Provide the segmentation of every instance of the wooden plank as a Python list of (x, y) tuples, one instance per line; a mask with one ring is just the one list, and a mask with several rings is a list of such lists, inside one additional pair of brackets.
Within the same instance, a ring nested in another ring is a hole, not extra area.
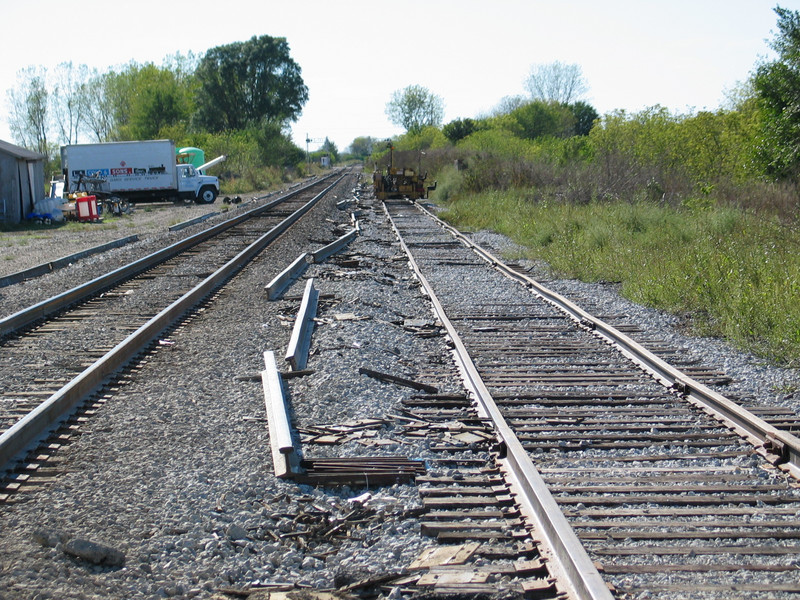
[(442, 542), (452, 543), (453, 542), (462, 542), (466, 540), (495, 540), (508, 542), (523, 539), (531, 539), (531, 534), (524, 530), (517, 530), (508, 532), (492, 531), (444, 531), (437, 533), (436, 539)]
[(628, 539), (635, 540), (664, 540), (668, 541), (675, 540), (702, 539), (738, 539), (742, 538), (753, 539), (765, 539), (788, 540), (800, 539), (800, 530), (762, 531), (723, 531), (719, 530), (699, 531), (684, 531), (667, 532), (651, 530), (625, 530), (621, 531), (578, 532), (579, 539), (586, 541), (593, 541), (622, 540)]
[(456, 521), (466, 519), (495, 519), (518, 518), (520, 513), (516, 510), (503, 511), (502, 510), (491, 510), (459, 511), (455, 510), (441, 511), (436, 510), (430, 511), (425, 514), (425, 519), (438, 520), (436, 519)]
[(422, 497), (441, 496), (480, 496), (485, 495), (490, 492), (499, 493), (507, 493), (505, 486), (494, 486), (488, 491), (486, 487), (476, 486), (455, 486), (451, 487), (427, 487), (418, 489), (419, 493)]
[(716, 520), (699, 520), (695, 521), (677, 520), (630, 521), (586, 522), (572, 521), (572, 526), (576, 529), (586, 528), (599, 529), (642, 527), (677, 527), (689, 529), (694, 528), (731, 528), (744, 529), (767, 528), (796, 528), (800, 531), (800, 521), (787, 520), (783, 521), (778, 520), (772, 521), (745, 521), (737, 519), (728, 521)]
[[(710, 508), (702, 507), (680, 508), (647, 508), (640, 510), (614, 508), (610, 509), (593, 509), (577, 511), (570, 510), (564, 512), (570, 517), (579, 516), (599, 519), (603, 518), (636, 517), (681, 516), (685, 517), (714, 516), (718, 517), (729, 516), (752, 516), (754, 512), (752, 507), (727, 507), (719, 506)], [(758, 516), (794, 515), (798, 514), (798, 508), (794, 507), (759, 507)]]
[(359, 374), (367, 375), (381, 381), (391, 383), (434, 394), (438, 393), (438, 388), (430, 385), (393, 375), (379, 372), (366, 368), (359, 368)]
[(723, 497), (703, 495), (687, 495), (677, 496), (645, 494), (639, 496), (632, 496), (628, 495), (611, 497), (612, 496), (556, 496), (558, 504), (610, 505), (639, 504), (688, 505), (710, 505), (737, 504), (744, 503), (754, 505), (761, 503), (770, 504), (795, 504), (798, 499), (792, 496), (763, 494), (759, 495), (731, 494)]
[(498, 530), (502, 531), (511, 527), (520, 528), (524, 527), (524, 523), (517, 519), (504, 520), (500, 521), (463, 521), (459, 522), (449, 521), (422, 521), (420, 525), (423, 534), (432, 536), (436, 535), (440, 532), (446, 532), (482, 530)]
[(718, 494), (741, 493), (757, 493), (779, 491), (787, 491), (787, 485), (762, 484), (740, 485), (727, 485), (701, 484), (679, 485), (675, 483), (668, 483), (664, 485), (626, 485), (602, 486), (568, 485), (548, 484), (549, 489), (555, 494), (582, 493), (611, 494), (629, 494), (635, 496), (640, 494), (653, 493), (677, 494), (690, 493)]
[(462, 571), (427, 573), (421, 576), (417, 583), (417, 586), (424, 587), (433, 586), (440, 587), (457, 585), (461, 594), (464, 594), (462, 585), (469, 584), (482, 584), (488, 582), (490, 574), (477, 572), (470, 570), (460, 570)]
[(460, 565), (466, 563), (475, 553), (481, 544), (476, 543), (471, 543), (457, 546), (438, 546), (426, 549), (412, 563), (409, 567), (411, 571), (429, 568), (434, 566), (451, 565)]
[(422, 502), (424, 507), (433, 509), (436, 508), (457, 508), (478, 506), (480, 507), (502, 505), (509, 505), (514, 503), (513, 499), (509, 496), (503, 497), (476, 496), (470, 497), (423, 497)]

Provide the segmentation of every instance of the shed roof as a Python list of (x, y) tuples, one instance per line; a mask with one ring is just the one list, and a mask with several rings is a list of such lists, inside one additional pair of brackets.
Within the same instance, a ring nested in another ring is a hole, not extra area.
[(0, 152), (8, 154), (17, 158), (28, 160), (42, 160), (46, 158), (46, 156), (29, 150), (2, 140), (0, 140)]

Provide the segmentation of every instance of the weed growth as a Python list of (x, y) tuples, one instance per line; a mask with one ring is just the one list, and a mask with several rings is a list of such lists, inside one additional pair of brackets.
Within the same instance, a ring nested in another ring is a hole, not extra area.
[(677, 207), (645, 201), (612, 203), (596, 201), (584, 204), (531, 201), (529, 189), (461, 195), (447, 203), (443, 217), (461, 228), (497, 230), (528, 249), (528, 258), (544, 260), (557, 274), (589, 281), (618, 282), (622, 295), (638, 303), (687, 316), (697, 333), (725, 337), (739, 346), (786, 365), (800, 365), (800, 245), (800, 232), (781, 223), (778, 218), (760, 218), (735, 207)]

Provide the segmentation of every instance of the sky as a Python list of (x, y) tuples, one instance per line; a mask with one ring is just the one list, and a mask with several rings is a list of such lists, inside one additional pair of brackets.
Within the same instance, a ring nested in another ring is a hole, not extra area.
[[(7, 90), (15, 88), (18, 71), (32, 65), (50, 68), (67, 61), (104, 71), (134, 62), (161, 65), (167, 56), (190, 51), (201, 56), (207, 49), (263, 35), (286, 38), (309, 91), (309, 100), (292, 128), (293, 141), (302, 148), (317, 149), (327, 136), (342, 151), (358, 136), (387, 138), (404, 132), (387, 118), (385, 108), (394, 91), (420, 84), (445, 101), (444, 122), (486, 114), (505, 97), (525, 94), (524, 82), (533, 65), (559, 62), (579, 65), (590, 90), (584, 98), (601, 114), (620, 109), (634, 112), (657, 104), (681, 113), (723, 107), (729, 91), (746, 80), (759, 61), (774, 58), (768, 44), (776, 30), (775, 0), (404, 0), (392, 3), (379, 0), (193, 0), (179, 3), (145, 0), (118, 3), (90, 0), (0, 0), (4, 35), (0, 36), (0, 139), (13, 142), (8, 126)], [(800, 0), (780, 0), (780, 7), (800, 11)]]

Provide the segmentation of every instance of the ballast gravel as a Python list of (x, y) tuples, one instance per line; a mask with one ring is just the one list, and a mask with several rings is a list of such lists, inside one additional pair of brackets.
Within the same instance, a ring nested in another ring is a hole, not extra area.
[[(0, 506), (0, 598), (209, 598), (224, 591), (286, 583), (328, 589), (397, 570), (410, 563), (432, 541), (419, 535), (419, 522), (408, 512), (421, 503), (415, 486), (315, 488), (277, 479), (273, 474), (260, 378), (265, 350), (284, 354), (305, 281), (296, 282), (278, 301), (267, 301), (263, 286), (308, 247), (332, 241), (349, 221), (349, 211), (337, 210), (335, 201), (354, 198), (354, 180), (349, 180), (290, 236), (282, 236), (268, 253), (242, 272), (218, 297), (195, 314), (188, 325), (171, 330), (100, 409), (76, 441), (57, 454), (58, 476), (14, 505)], [(430, 383), (449, 393), (462, 391), (444, 338), (413, 335), (403, 323), (434, 323), (427, 298), (421, 293), (377, 205), (372, 209), (366, 200), (350, 205), (360, 212), (361, 234), (344, 253), (306, 271), (322, 295), (314, 331), (306, 376), (285, 380), (294, 425), (301, 427), (371, 418), (385, 420), (377, 435), (333, 446), (303, 445), (303, 454), (309, 457), (399, 455), (425, 460), (436, 459), (427, 439), (411, 446), (391, 414), (413, 391), (359, 375), (360, 366)], [(797, 372), (770, 367), (717, 341), (690, 338), (679, 332), (677, 319), (621, 300), (612, 287), (551, 279), (544, 269), (533, 265), (551, 288), (574, 299), (594, 298), (594, 305), (604, 312), (626, 314), (630, 321), (652, 328), (673, 345), (699, 354), (707, 365), (721, 368), (736, 381), (725, 388), (763, 403), (780, 402), (800, 411)], [(108, 264), (160, 247), (197, 228), (171, 235), (165, 225), (144, 235), (142, 242), (25, 283), (0, 289), (3, 315), (108, 269)], [(26, 263), (38, 264), (69, 253), (70, 237), (34, 240), (25, 246)], [(482, 231), (473, 240), (499, 252), (511, 249), (507, 239)], [(463, 294), (476, 294), (475, 303), (488, 300), (466, 285)], [(14, 273), (13, 260), (5, 260), (2, 271)], [(340, 535), (329, 537), (322, 533), (338, 525)], [(164, 222), (176, 219), (164, 210)]]

